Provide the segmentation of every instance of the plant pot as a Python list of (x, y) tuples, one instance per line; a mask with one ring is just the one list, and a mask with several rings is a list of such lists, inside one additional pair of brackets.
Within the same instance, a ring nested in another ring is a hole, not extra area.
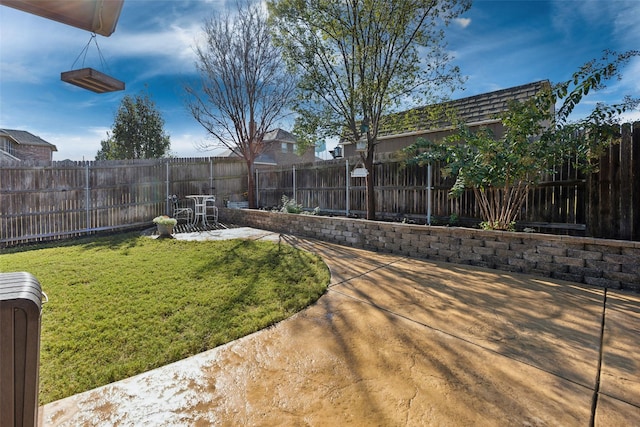
[(157, 230), (159, 234), (159, 237), (170, 237), (173, 232), (173, 225), (157, 224)]

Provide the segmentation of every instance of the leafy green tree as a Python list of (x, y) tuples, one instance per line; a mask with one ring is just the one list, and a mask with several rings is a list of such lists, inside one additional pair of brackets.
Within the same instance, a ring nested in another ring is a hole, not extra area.
[(111, 133), (107, 133), (107, 140), (101, 141), (101, 147), (96, 156), (96, 160), (142, 159), (157, 158), (162, 158), (168, 153), (170, 146), (170, 137), (164, 132), (164, 121), (151, 98), (145, 94), (141, 94), (134, 96), (126, 95), (118, 108)]
[(432, 100), (441, 89), (457, 87), (461, 82), (458, 67), (452, 67), (445, 48), (443, 27), (470, 7), (470, 0), (440, 0), (422, 1), (400, 0), (272, 0), (267, 2), (277, 33), (277, 41), (284, 49), (288, 65), (299, 78), (300, 94), (294, 108), (298, 115), (294, 132), (299, 138), (299, 144), (312, 143), (327, 136), (336, 136), (351, 142), (366, 140), (367, 149), (362, 155), (362, 160), (369, 173), (366, 179), (367, 197), (367, 219), (375, 219), (374, 168), (374, 157), (379, 131), (390, 113), (427, 99)]
[(619, 140), (619, 117), (623, 112), (637, 107), (640, 100), (627, 97), (619, 104), (613, 105), (598, 104), (587, 117), (575, 121), (569, 120), (573, 110), (589, 92), (604, 89), (606, 81), (620, 76), (620, 69), (632, 56), (639, 55), (640, 51), (631, 51), (620, 54), (607, 51), (601, 59), (588, 62), (575, 72), (570, 80), (544, 88), (533, 97), (523, 102), (513, 101), (501, 118), (505, 134), (497, 139), (487, 127), (472, 132), (466, 125), (460, 125), (457, 131), (440, 143), (421, 139), (404, 150), (408, 163), (421, 165), (439, 161), (445, 164), (444, 171), (457, 177), (451, 192), (451, 196), (458, 196), (466, 189), (472, 189), (481, 212), (484, 228), (500, 230), (513, 229), (516, 218), (532, 186), (536, 185), (553, 167), (566, 161), (572, 161), (583, 171), (594, 170), (604, 148)]
[(274, 45), (266, 12), (261, 4), (238, 1), (233, 15), (229, 13), (211, 18), (204, 23), (204, 29), (206, 44), (196, 47), (197, 60), (196, 65), (200, 75), (200, 86), (185, 87), (189, 97), (188, 108), (193, 116), (214, 139), (244, 159), (248, 170), (248, 201), (251, 208), (255, 208), (256, 200), (254, 193), (254, 164), (256, 159), (267, 147), (263, 141), (265, 133), (269, 131), (276, 122), (291, 113), (289, 109), (296, 85), (294, 80), (284, 67), (280, 48)]

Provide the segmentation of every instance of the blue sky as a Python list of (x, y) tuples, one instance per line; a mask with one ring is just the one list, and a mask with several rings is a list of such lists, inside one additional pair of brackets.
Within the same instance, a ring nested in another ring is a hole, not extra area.
[[(216, 155), (216, 151), (203, 151), (201, 146), (213, 144), (204, 130), (186, 111), (183, 85), (196, 77), (193, 48), (200, 36), (203, 20), (225, 7), (225, 0), (125, 0), (115, 33), (109, 37), (97, 36), (97, 43), (106, 63), (105, 67), (93, 42), (89, 45), (86, 57), (77, 59), (92, 37), (88, 32), (0, 5), (0, 128), (27, 130), (56, 145), (58, 150), (53, 159), (92, 160), (112, 126), (115, 112), (124, 94), (135, 95), (147, 90), (166, 122), (165, 129), (172, 139), (172, 154), (183, 157)], [(640, 48), (640, 30), (636, 24), (640, 13), (640, 0), (564, 0), (542, 1), (508, 0), (476, 0), (470, 10), (447, 29), (448, 46), (463, 75), (467, 76), (465, 90), (454, 93), (452, 98), (460, 98), (545, 79), (553, 83), (567, 80), (578, 67), (587, 61), (601, 56), (604, 49), (622, 51)], [(126, 83), (126, 91), (98, 94), (61, 82), (59, 74), (82, 66), (93, 67)], [(590, 94), (577, 114), (584, 114), (589, 106), (599, 101), (618, 102), (626, 94), (640, 97), (640, 57), (625, 66), (623, 80), (611, 82), (607, 91)], [(640, 110), (627, 114), (628, 119), (640, 119)], [(281, 123), (281, 127), (290, 131), (290, 123)]]

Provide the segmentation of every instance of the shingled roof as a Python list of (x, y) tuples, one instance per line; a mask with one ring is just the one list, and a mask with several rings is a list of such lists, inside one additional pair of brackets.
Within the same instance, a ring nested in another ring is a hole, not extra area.
[(292, 143), (296, 143), (296, 137), (289, 132), (279, 128), (266, 132), (262, 141), (271, 143), (276, 141)]
[(47, 146), (53, 151), (57, 151), (56, 146), (42, 139), (41, 138), (26, 131), (19, 130), (5, 129), (0, 129), (0, 136), (7, 136), (14, 140), (17, 144), (22, 145), (43, 146)]
[[(509, 101), (515, 100), (522, 101), (530, 98), (543, 88), (550, 85), (548, 79), (536, 82), (486, 93), (434, 105), (421, 107), (390, 115), (385, 118), (385, 122), (378, 134), (378, 137), (395, 135), (422, 130), (428, 130), (443, 129), (451, 125), (450, 121), (443, 118), (442, 113), (448, 110), (453, 110), (458, 120), (467, 124), (480, 123), (495, 120), (500, 113), (506, 111)], [(437, 118), (433, 119), (435, 114)]]

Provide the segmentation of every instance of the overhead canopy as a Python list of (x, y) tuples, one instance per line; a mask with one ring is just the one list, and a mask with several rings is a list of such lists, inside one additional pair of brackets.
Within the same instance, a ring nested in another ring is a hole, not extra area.
[(0, 4), (4, 5), (43, 17), (105, 36), (109, 36), (115, 31), (124, 0), (49, 0), (45, 1), (39, 0), (0, 0)]

